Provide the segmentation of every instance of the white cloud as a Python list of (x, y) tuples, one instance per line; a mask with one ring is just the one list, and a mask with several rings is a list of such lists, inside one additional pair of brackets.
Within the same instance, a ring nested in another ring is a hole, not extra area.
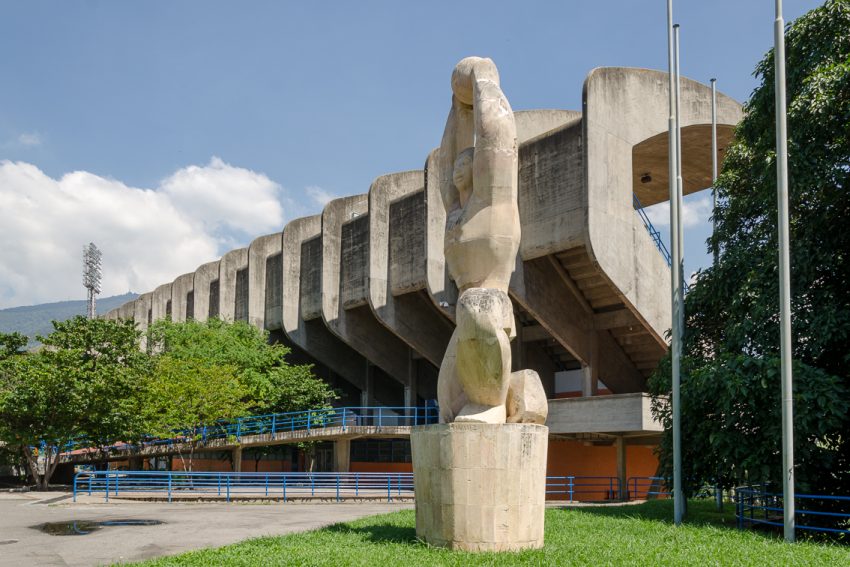
[(108, 296), (128, 291), (145, 292), (218, 257), (232, 246), (243, 245), (255, 236), (283, 228), (283, 212), (279, 199), (282, 188), (262, 174), (229, 165), (214, 157), (207, 166), (191, 166), (178, 170), (153, 189), (137, 188), (83, 171), (71, 172), (56, 180), (29, 163), (0, 161), (0, 209), (3, 213), (0, 232), (0, 308), (13, 306), (85, 297), (81, 282), (81, 254), (83, 245), (92, 241), (103, 251), (103, 295)]
[(42, 142), (41, 137), (36, 131), (32, 133), (24, 133), (20, 134), (17, 140), (18, 144), (22, 146), (27, 147), (39, 146)]
[[(691, 228), (698, 225), (708, 223), (710, 217), (712, 212), (712, 199), (710, 193), (694, 196), (686, 196), (683, 202), (683, 218), (682, 220), (684, 228)], [(669, 227), (670, 223), (670, 214), (669, 201), (667, 201), (643, 208), (645, 212), (655, 227)]]
[(317, 186), (308, 186), (306, 189), (307, 194), (318, 204), (323, 207), (328, 204), (332, 200), (338, 197), (337, 196)]

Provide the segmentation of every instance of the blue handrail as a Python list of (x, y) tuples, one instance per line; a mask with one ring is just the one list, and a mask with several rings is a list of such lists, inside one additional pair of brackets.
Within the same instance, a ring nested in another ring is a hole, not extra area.
[(660, 233), (653, 225), (643, 209), (643, 206), (635, 193), (633, 193), (633, 205), (647, 230), (667, 263), (668, 267), (672, 266), (671, 255), (663, 241)]
[[(801, 530), (817, 532), (850, 535), (850, 529), (845, 529), (850, 522), (850, 496), (845, 496), (810, 494), (795, 494), (795, 528)], [(782, 494), (768, 491), (765, 486), (747, 486), (735, 488), (736, 519), (739, 530), (756, 525), (766, 525), (780, 528), (784, 526), (782, 515), (784, 511)], [(813, 523), (819, 519), (822, 521), (828, 518), (833, 520), (833, 527)], [(819, 505), (823, 507), (828, 503), (834, 506), (833, 510), (817, 510), (812, 507)]]
[[(230, 500), (239, 497), (280, 499), (285, 502), (293, 499), (316, 498), (333, 498), (338, 501), (351, 498), (385, 498), (389, 501), (400, 498), (413, 498), (413, 473), (394, 473), (270, 472), (266, 473), (250, 472), (115, 471), (82, 471), (75, 475), (73, 485), (73, 500), (80, 494), (94, 495), (102, 493), (105, 500), (124, 494), (163, 494), (169, 503), (179, 496)], [(621, 493), (617, 476), (548, 476), (546, 480), (546, 496), (556, 498), (561, 495), (571, 502), (578, 500), (603, 500), (628, 499), (628, 494)]]
[[(354, 406), (350, 407), (315, 409), (302, 411), (249, 416), (229, 421), (218, 421), (212, 424), (198, 426), (191, 429), (175, 431), (173, 436), (165, 439), (150, 437), (141, 442), (141, 446), (164, 445), (200, 440), (204, 442), (212, 440), (233, 438), (238, 441), (247, 436), (260, 435), (274, 435), (285, 432), (304, 431), (334, 427), (340, 427), (344, 431), (353, 426), (399, 427), (437, 423), (440, 411), (434, 406), (422, 407), (404, 406), (390, 407)], [(92, 446), (84, 438), (66, 444), (64, 450), (68, 451)], [(109, 447), (114, 450), (135, 447), (130, 444), (117, 444)]]

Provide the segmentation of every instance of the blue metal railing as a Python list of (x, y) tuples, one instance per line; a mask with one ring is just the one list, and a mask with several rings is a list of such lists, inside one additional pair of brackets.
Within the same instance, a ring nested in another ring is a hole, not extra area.
[(627, 499), (627, 495), (621, 493), (618, 477), (610, 476), (548, 476), (546, 480), (546, 491), (547, 497), (561, 495), (570, 502), (577, 500), (604, 500)]
[(413, 473), (326, 473), (280, 472), (275, 473), (148, 471), (83, 471), (75, 475), (73, 486), (73, 499), (82, 494), (90, 495), (103, 494), (105, 500), (132, 493), (142, 496), (148, 495), (154, 497), (165, 495), (169, 502), (182, 496), (214, 498), (222, 498), (228, 502), (237, 498), (272, 498), (284, 501), (313, 498), (342, 500), (349, 498), (387, 499), (389, 503), (396, 499), (413, 497)]
[(672, 493), (668, 490), (669, 483), (669, 479), (662, 477), (652, 476), (654, 477), (633, 477), (629, 478), (628, 483), (630, 491), (630, 498), (635, 499), (647, 499), (651, 497), (670, 497)]
[(668, 267), (672, 266), (671, 255), (663, 241), (660, 232), (654, 227), (643, 209), (643, 207), (636, 194), (633, 193), (633, 205), (647, 230), (667, 263)]
[[(391, 503), (394, 499), (413, 498), (413, 473), (342, 473), (270, 472), (266, 473), (230, 472), (131, 471), (81, 471), (75, 475), (73, 485), (74, 502), (80, 494), (91, 495), (102, 494), (105, 500), (122, 495), (134, 494), (138, 496), (164, 497), (169, 501), (186, 497), (230, 500), (240, 498), (266, 498), (284, 501), (313, 498), (342, 500), (353, 498), (387, 499)], [(546, 480), (546, 498), (572, 501), (581, 500), (605, 500), (628, 499), (629, 494), (621, 494), (617, 477), (601, 476), (549, 476)]]
[[(257, 435), (273, 435), (284, 432), (307, 431), (332, 427), (340, 427), (344, 430), (354, 426), (391, 427), (396, 426), (415, 426), (436, 423), (439, 417), (439, 408), (431, 407), (349, 407), (333, 408), (250, 416), (174, 432), (172, 437), (165, 439), (151, 437), (142, 441), (141, 446), (168, 445), (190, 441), (200, 441), (204, 442), (215, 439), (233, 439), (239, 442), (244, 436)], [(90, 447), (91, 444), (82, 439), (66, 444), (65, 451)], [(109, 447), (114, 450), (135, 447), (139, 445), (117, 444)]]
[[(850, 496), (843, 496), (808, 494), (795, 494), (795, 523), (796, 529), (815, 532), (850, 535)], [(779, 528), (783, 527), (783, 497), (781, 493), (770, 492), (762, 486), (735, 487), (736, 518), (738, 529), (760, 525), (772, 526)], [(832, 525), (823, 525), (824, 521)]]

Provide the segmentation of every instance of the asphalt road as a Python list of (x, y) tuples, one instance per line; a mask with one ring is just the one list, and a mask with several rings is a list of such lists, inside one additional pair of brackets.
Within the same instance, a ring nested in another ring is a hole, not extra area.
[[(100, 498), (71, 503), (70, 495), (59, 493), (43, 493), (11, 494), (0, 494), (0, 566), (91, 566), (133, 561), (208, 547), (217, 547), (256, 537), (311, 530), (334, 523), (412, 507), (412, 504), (366, 503), (252, 503), (248, 504), (200, 503), (103, 502)], [(139, 526), (106, 526), (87, 535), (61, 536), (48, 535), (37, 528), (47, 522), (100, 521), (117, 519), (144, 519), (162, 521), (161, 525)]]

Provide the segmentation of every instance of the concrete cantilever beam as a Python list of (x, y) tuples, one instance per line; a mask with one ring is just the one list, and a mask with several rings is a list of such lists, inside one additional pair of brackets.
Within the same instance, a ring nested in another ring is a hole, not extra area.
[(218, 316), (218, 303), (217, 298), (212, 298), (214, 301), (211, 305), (211, 299), (210, 295), (211, 291), (211, 285), (219, 286), (219, 274), (220, 260), (216, 260), (202, 265), (194, 272), (193, 287), (193, 318), (197, 321), (202, 322), (206, 321), (210, 316), (210, 306), (214, 307), (213, 316)]
[(321, 311), (324, 322), (333, 333), (375, 365), (406, 387), (415, 387), (411, 373), (410, 354), (407, 345), (380, 323), (368, 306), (369, 282), (369, 224), (367, 195), (358, 195), (334, 200), (326, 205), (322, 214)]
[(152, 321), (158, 321), (166, 318), (169, 314), (169, 304), (172, 300), (172, 283), (167, 283), (159, 286), (154, 290), (151, 301)]
[(118, 318), (126, 320), (134, 319), (135, 315), (135, 300), (131, 300), (121, 305), (118, 309)]
[(427, 287), (425, 190), (423, 171), (409, 171), (381, 176), (374, 181), (369, 191), (368, 234), (368, 300), (374, 314), (385, 326), (435, 367), (439, 367), (452, 331), (452, 324), (437, 312), (423, 291)]
[[(140, 330), (143, 333), (147, 331), (151, 315), (151, 303), (153, 294), (150, 292), (141, 295), (133, 302), (134, 306), (134, 317), (136, 328)], [(143, 337), (141, 344), (142, 349), (145, 349), (147, 344)]]
[[(177, 277), (172, 284), (172, 304), (171, 317), (173, 322), (183, 322), (193, 317), (194, 301), (193, 287), (194, 285), (194, 273), (188, 273)], [(192, 304), (190, 309), (190, 293), (191, 295)]]
[[(635, 210), (633, 194), (650, 191), (642, 180), (663, 175), (666, 193), (667, 74), (643, 69), (605, 68), (592, 71), (585, 82), (582, 119), (520, 145), (519, 200), (523, 231), (520, 253), (524, 265), (512, 282), (512, 293), (566, 349), (586, 365), (616, 393), (642, 390), (645, 378), (668, 348), (662, 336), (670, 321), (670, 271)], [(710, 150), (707, 160), (699, 148), (711, 140), (694, 141), (710, 122), (710, 87), (683, 79), (683, 166), (685, 178), (696, 184), (710, 176)], [(728, 133), (741, 116), (739, 105), (727, 97), (719, 96), (719, 129)], [(665, 200), (659, 186), (652, 201)], [(563, 283), (560, 294), (551, 284), (560, 279)], [(653, 149), (664, 152), (663, 158), (651, 153)]]
[(248, 322), (262, 330), (266, 329), (273, 330), (281, 328), (282, 274), (282, 268), (280, 263), (282, 247), (282, 232), (279, 232), (259, 237), (252, 241), (248, 249)]
[(219, 273), (219, 317), (226, 321), (243, 320), (247, 321), (248, 293), (248, 281), (247, 277), (248, 261), (248, 248), (240, 248), (226, 253), (221, 259)]
[[(656, 251), (654, 243), (634, 213), (633, 193), (644, 189), (639, 179), (646, 172), (658, 183), (662, 201), (667, 199), (667, 132), (668, 125), (667, 74), (659, 71), (623, 68), (601, 68), (591, 71), (584, 84), (584, 157), (586, 172), (586, 185), (583, 194), (587, 215), (583, 227), (585, 247), (589, 257), (610, 280), (633, 313), (645, 321), (664, 345), (662, 337), (670, 322), (669, 273)], [(711, 104), (710, 87), (684, 78), (681, 84), (683, 174), (686, 180), (685, 188), (693, 191), (711, 186), (711, 152), (706, 156), (698, 147), (710, 144), (710, 130), (692, 127), (711, 124)], [(740, 104), (722, 93), (717, 93), (717, 117), (720, 131), (728, 143), (731, 131), (743, 116)], [(639, 152), (644, 143), (664, 139), (655, 156)]]
[(295, 219), (287, 224), (283, 231), (282, 246), (282, 325), (284, 333), (293, 344), (363, 391), (367, 391), (367, 361), (328, 330), (321, 318), (320, 299), (304, 300), (301, 293), (321, 295), (321, 215)]

